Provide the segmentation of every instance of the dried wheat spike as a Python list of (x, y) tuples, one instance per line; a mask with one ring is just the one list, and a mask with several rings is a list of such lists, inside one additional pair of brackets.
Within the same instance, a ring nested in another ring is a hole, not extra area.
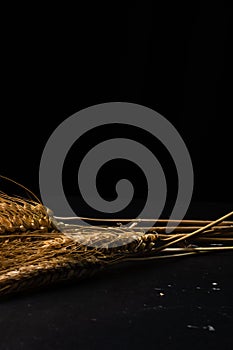
[[(157, 234), (152, 233), (142, 236), (142, 232), (135, 232), (127, 229), (122, 231), (120, 228), (100, 228), (93, 226), (88, 229), (84, 227), (73, 228), (64, 233), (60, 232), (56, 227), (53, 219), (49, 216), (46, 208), (41, 204), (19, 198), (11, 197), (1, 192), (0, 197), (0, 296), (3, 295), (28, 289), (35, 288), (56, 282), (72, 278), (79, 279), (84, 276), (91, 276), (95, 271), (120, 260), (125, 257), (139, 254), (149, 252), (153, 250), (157, 241)], [(93, 247), (93, 243), (96, 247), (100, 248)]]
[(11, 197), (3, 193), (0, 193), (0, 234), (8, 233), (18, 233), (22, 232), (39, 230), (43, 232), (47, 232), (51, 231), (54, 227), (45, 207), (43, 205), (36, 202), (14, 197)]
[[(99, 226), (92, 226), (64, 225), (61, 233), (57, 227), (55, 219), (49, 216), (47, 209), (38, 202), (10, 196), (0, 192), (0, 296), (42, 286), (61, 281), (75, 278), (79, 279), (85, 276), (91, 276), (94, 272), (111, 265), (122, 261), (128, 261), (183, 256), (205, 252), (225, 250), (233, 250), (233, 246), (229, 245), (233, 240), (233, 223), (224, 221), (233, 215), (233, 211), (213, 222), (204, 222), (196, 221), (184, 222), (185, 226), (181, 232), (166, 234), (165, 229), (156, 234), (156, 229), (149, 232), (146, 228), (142, 230), (135, 227), (128, 228)], [(206, 246), (215, 242), (222, 243), (221, 247)], [(192, 229), (190, 233), (189, 224)], [(196, 243), (198, 247), (193, 247)]]

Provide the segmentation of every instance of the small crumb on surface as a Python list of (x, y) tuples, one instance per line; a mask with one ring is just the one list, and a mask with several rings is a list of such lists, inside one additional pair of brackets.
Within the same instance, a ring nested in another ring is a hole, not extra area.
[(203, 329), (210, 331), (215, 331), (215, 328), (213, 326), (209, 325), (205, 326), (203, 326)]
[(192, 329), (198, 329), (200, 327), (193, 325), (189, 325), (191, 324), (187, 325), (187, 328)]

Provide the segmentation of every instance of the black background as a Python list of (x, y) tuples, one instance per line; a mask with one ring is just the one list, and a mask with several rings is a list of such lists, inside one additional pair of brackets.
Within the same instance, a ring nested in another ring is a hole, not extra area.
[[(117, 101), (138, 103), (154, 109), (170, 121), (182, 136), (189, 150), (193, 163), (195, 179), (194, 196), (188, 217), (215, 218), (232, 209), (232, 91), (232, 3), (222, 2), (191, 1), (183, 3), (169, 2), (128, 6), (91, 4), (69, 8), (57, 4), (52, 7), (14, 5), (2, 11), (1, 72), (1, 159), (0, 174), (7, 176), (27, 186), (39, 195), (38, 173), (41, 154), (50, 135), (61, 122), (77, 111), (98, 103)], [(81, 283), (2, 301), (0, 317), (1, 347), (7, 349), (43, 348), (120, 349), (142, 348), (146, 346), (161, 349), (206, 348), (208, 342), (211, 349), (232, 349), (232, 271), (230, 254), (218, 254), (210, 257), (206, 256), (159, 263), (151, 262), (114, 269), (92, 279)], [(118, 168), (120, 178), (125, 170), (130, 174), (131, 165), (117, 163), (102, 170), (103, 180), (99, 179), (99, 189), (105, 197), (112, 196), (112, 182), (107, 180), (103, 170), (109, 171), (109, 180)], [(169, 180), (169, 198), (173, 200), (178, 180), (167, 171), (170, 167), (163, 158), (164, 153), (157, 143), (142, 135), (141, 143), (149, 142), (163, 165)], [(72, 158), (67, 160), (66, 177), (67, 193), (73, 194), (68, 179), (73, 173)], [(15, 191), (1, 179), (1, 189)], [(82, 142), (82, 153), (89, 144), (89, 139)], [(142, 190), (137, 192), (138, 199), (143, 200), (143, 185)], [(137, 171), (136, 182), (141, 180), (141, 174)], [(213, 326), (215, 331), (208, 331), (207, 325)], [(107, 139), (112, 131), (106, 131)], [(159, 296), (160, 291), (164, 292), (164, 297)], [(218, 282), (216, 291), (213, 282)], [(98, 134), (92, 137), (98, 141)]]
[[(4, 14), (2, 49), (2, 67), (1, 160), (0, 173), (22, 183), (39, 195), (38, 173), (40, 158), (47, 140), (57, 126), (72, 114), (82, 109), (98, 103), (117, 101), (138, 103), (156, 110), (174, 125), (186, 143), (193, 162), (195, 181), (193, 201), (216, 202), (230, 202), (232, 197), (232, 140), (231, 120), (233, 111), (232, 101), (232, 5), (228, 3), (189, 2), (185, 4), (173, 2), (162, 5), (135, 5), (131, 7), (88, 5), (69, 9), (57, 6), (52, 8), (34, 7), (30, 9), (19, 7), (6, 10)], [(171, 188), (177, 186), (177, 177), (170, 175), (169, 183)], [(120, 179), (123, 175), (125, 166), (117, 164)], [(165, 159), (162, 165), (167, 177), (169, 172)], [(159, 160), (159, 153), (155, 139), (154, 152)], [(87, 137), (82, 145), (84, 149), (90, 143)], [(66, 169), (66, 174), (74, 171), (74, 165)], [(146, 144), (147, 137), (142, 135), (141, 142)], [(113, 165), (112, 174), (117, 169)], [(109, 137), (105, 130), (105, 139)], [(137, 196), (143, 196), (142, 190)], [(70, 187), (68, 192), (75, 190)], [(106, 184), (106, 177), (102, 183)]]

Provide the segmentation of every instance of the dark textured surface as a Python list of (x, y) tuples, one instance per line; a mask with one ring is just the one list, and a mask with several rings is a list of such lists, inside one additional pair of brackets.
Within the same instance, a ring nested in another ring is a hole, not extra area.
[(189, 257), (183, 259), (159, 262), (148, 262), (115, 268), (102, 273), (89, 280), (32, 294), (3, 300), (0, 305), (0, 321), (1, 349), (30, 349), (34, 348), (53, 349), (139, 349), (146, 347), (164, 349), (206, 348), (207, 341), (209, 349), (218, 349), (221, 345), (225, 349), (230, 349), (233, 344), (232, 337), (233, 315), (233, 303), (232, 299), (233, 287), (232, 254), (218, 254), (209, 256)]
[[(231, 349), (233, 345), (232, 333), (233, 323), (233, 272), (232, 268), (233, 258), (232, 253), (220, 253), (211, 255), (188, 257), (163, 261), (152, 261), (124, 264), (102, 272), (90, 279), (22, 295), (0, 300), (0, 349), (126, 349), (140, 349), (144, 348), (167, 349), (184, 349), (188, 348), (211, 349)], [(204, 212), (209, 207), (199, 206), (200, 217), (204, 216)], [(198, 212), (195, 206), (192, 212)], [(227, 205), (219, 209), (227, 209)]]

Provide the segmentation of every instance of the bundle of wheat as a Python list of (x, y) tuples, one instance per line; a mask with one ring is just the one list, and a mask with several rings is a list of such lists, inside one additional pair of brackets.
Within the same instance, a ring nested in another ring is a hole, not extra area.
[[(233, 213), (232, 212), (214, 221), (183, 220), (171, 233), (166, 233), (166, 226), (169, 220), (157, 220), (155, 227), (137, 227), (137, 221), (149, 223), (156, 220), (138, 219), (101, 219), (102, 226), (88, 225), (88, 226), (57, 224), (57, 218), (49, 215), (48, 211), (40, 202), (13, 197), (0, 192), (0, 295), (4, 295), (31, 289), (70, 279), (80, 279), (104, 268), (123, 261), (138, 261), (148, 259), (160, 259), (227, 250), (233, 250), (233, 221), (226, 221)], [(115, 223), (134, 222), (130, 227), (105, 225), (111, 221)], [(79, 218), (93, 223), (98, 219), (84, 218)], [(169, 221), (169, 225), (176, 224), (176, 221)]]

